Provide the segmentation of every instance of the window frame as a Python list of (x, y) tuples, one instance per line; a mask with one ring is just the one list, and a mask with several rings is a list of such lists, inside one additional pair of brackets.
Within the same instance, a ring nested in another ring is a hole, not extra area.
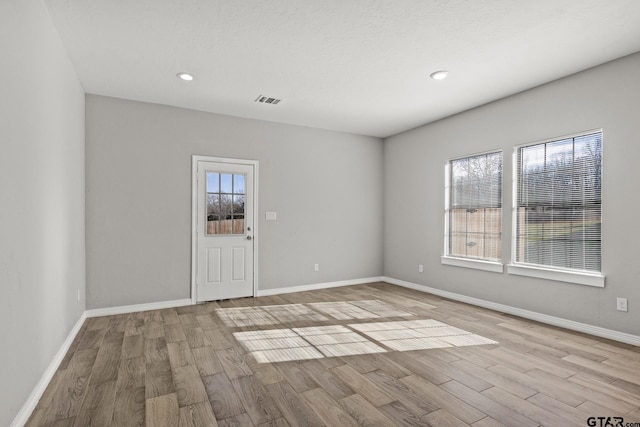
[[(558, 136), (546, 139), (514, 146), (512, 158), (512, 216), (511, 239), (511, 261), (507, 266), (507, 272), (511, 274), (590, 286), (605, 287), (605, 276), (603, 272), (603, 262), (602, 243), (600, 253), (601, 268), (600, 272), (595, 272), (538, 264), (530, 264), (517, 261), (518, 203), (518, 160), (519, 150), (525, 147), (549, 143), (566, 139), (579, 137), (596, 133), (601, 133), (604, 142), (604, 132), (602, 128), (598, 128), (580, 132)], [(602, 162), (601, 169), (601, 179), (603, 178), (604, 156), (604, 148), (601, 147)], [(602, 181), (601, 196), (601, 204), (603, 199), (604, 181)], [(603, 213), (601, 207), (601, 225), (603, 221)], [(602, 241), (602, 230), (600, 236)]]
[[(501, 249), (502, 256), (500, 260), (491, 260), (480, 258), (465, 257), (450, 255), (450, 211), (452, 179), (451, 174), (452, 162), (463, 159), (488, 155), (493, 154), (500, 154), (502, 163), (501, 186), (500, 196), (501, 230), (500, 235), (503, 236), (504, 200), (504, 150), (499, 148), (498, 148), (450, 158), (445, 163), (445, 182), (444, 227), (444, 253), (441, 257), (441, 264), (499, 273), (504, 273), (504, 255)], [(502, 246), (502, 238), (500, 243)]]

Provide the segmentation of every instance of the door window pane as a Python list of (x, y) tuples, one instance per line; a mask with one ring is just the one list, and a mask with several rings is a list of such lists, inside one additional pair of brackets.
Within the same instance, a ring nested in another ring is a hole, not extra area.
[(219, 216), (215, 215), (208, 215), (207, 220), (207, 233), (208, 235), (215, 234), (219, 234)]
[(234, 195), (233, 198), (233, 212), (237, 214), (238, 213), (244, 214), (245, 210), (244, 211), (245, 201), (245, 196), (243, 195)]
[(229, 214), (232, 213), (232, 196), (227, 194), (223, 194), (220, 196), (221, 204), (221, 213), (225, 214)]
[(233, 192), (232, 187), (232, 175), (230, 174), (221, 174), (221, 192), (224, 193), (231, 193)]
[(217, 193), (208, 193), (207, 196), (207, 215), (216, 214), (216, 215), (220, 213), (220, 205), (219, 194)]
[(233, 177), (233, 192), (236, 194), (244, 194), (245, 192), (245, 177), (244, 175), (240, 175), (234, 174)]
[(238, 216), (234, 216), (233, 220), (233, 224), (234, 234), (244, 234), (245, 226), (244, 215), (240, 215)]
[(232, 221), (231, 217), (223, 216), (220, 222), (220, 230), (218, 234), (233, 234), (232, 231)]
[(219, 193), (219, 174), (217, 173), (207, 173), (207, 193)]

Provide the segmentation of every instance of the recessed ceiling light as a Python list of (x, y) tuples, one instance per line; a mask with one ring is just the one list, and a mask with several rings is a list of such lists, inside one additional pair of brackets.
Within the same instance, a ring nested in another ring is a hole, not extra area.
[(181, 72), (177, 74), (177, 77), (183, 80), (188, 81), (192, 81), (194, 78), (192, 74), (184, 72)]
[(442, 80), (446, 78), (448, 74), (448, 71), (444, 70), (438, 70), (440, 71), (433, 72), (430, 76), (432, 79), (437, 80)]

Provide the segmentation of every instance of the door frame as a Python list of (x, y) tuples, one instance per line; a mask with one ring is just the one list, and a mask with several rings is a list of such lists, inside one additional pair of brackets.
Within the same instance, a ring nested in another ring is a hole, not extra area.
[(197, 304), (197, 225), (198, 203), (198, 162), (209, 162), (244, 165), (253, 167), (253, 196), (252, 200), (254, 221), (252, 234), (254, 242), (253, 247), (253, 296), (257, 296), (258, 284), (258, 223), (258, 183), (259, 161), (254, 160), (230, 158), (196, 155), (192, 155), (192, 199), (191, 238), (192, 242), (191, 257), (191, 301), (193, 305)]

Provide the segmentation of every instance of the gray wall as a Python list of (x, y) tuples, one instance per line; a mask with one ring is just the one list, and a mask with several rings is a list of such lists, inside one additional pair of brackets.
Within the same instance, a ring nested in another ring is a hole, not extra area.
[[(386, 276), (495, 302), (633, 334), (640, 334), (640, 228), (637, 224), (640, 207), (637, 185), (640, 181), (640, 78), (640, 53), (627, 57), (534, 89), (389, 138), (385, 142), (385, 246), (384, 269)], [(603, 273), (607, 276), (605, 289), (579, 285), (440, 265), (440, 257), (443, 253), (444, 221), (444, 165), (449, 158), (495, 149), (504, 149), (503, 248), (505, 262), (510, 262), (512, 156), (513, 146), (600, 127), (604, 129), (603, 152)], [(616, 312), (616, 296), (629, 298), (629, 313)], [(417, 264), (425, 264), (425, 273), (418, 273)]]
[[(11, 423), (85, 308), (84, 199), (84, 94), (43, 4), (38, 0), (0, 1), (0, 50), (3, 64), (0, 68), (0, 227), (0, 337), (2, 341), (0, 353), (0, 425), (5, 426)], [(82, 297), (76, 300), (79, 289)]]
[[(382, 273), (382, 226), (383, 144), (381, 139), (212, 114), (152, 104), (88, 95), (86, 99), (87, 239), (87, 305), (89, 309), (190, 298), (191, 206), (191, 158), (194, 154), (259, 160), (259, 290), (378, 276)], [(277, 211), (278, 220), (265, 222), (264, 211)], [(320, 272), (313, 272), (314, 263), (320, 264)]]

